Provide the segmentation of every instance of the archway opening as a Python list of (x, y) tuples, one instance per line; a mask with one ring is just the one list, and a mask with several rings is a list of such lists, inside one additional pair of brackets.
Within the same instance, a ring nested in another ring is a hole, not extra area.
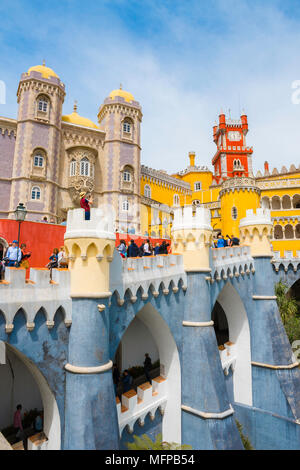
[(0, 364), (0, 427), (8, 441), (13, 445), (16, 440), (16, 434), (13, 428), (13, 419), (14, 413), (18, 404), (22, 404), (22, 415), (25, 431), (24, 435), (26, 439), (31, 436), (39, 432), (36, 426), (35, 419), (38, 413), (41, 413), (42, 423), (42, 430), (46, 437), (45, 443), (42, 445), (42, 449), (53, 450), (59, 450), (61, 446), (61, 435), (60, 418), (57, 404), (54, 396), (45, 378), (34, 363), (16, 348), (7, 343), (0, 341), (2, 354)]
[(294, 283), (291, 287), (288, 292), (288, 296), (296, 300), (298, 308), (297, 315), (300, 316), (300, 279)]
[[(167, 324), (153, 306), (148, 302), (138, 313), (126, 330), (121, 340), (121, 344), (118, 348), (115, 357), (115, 362), (124, 366), (129, 366), (135, 363), (140, 367), (132, 384), (131, 390), (116, 398), (121, 439), (121, 448), (132, 439), (132, 434), (146, 434), (153, 438), (161, 431), (164, 441), (181, 443), (181, 375), (179, 355), (175, 341)], [(152, 384), (148, 382), (143, 369), (145, 358), (145, 353), (148, 353), (152, 360), (153, 368), (149, 373)]]
[(212, 319), (215, 323), (215, 331), (223, 369), (226, 374), (232, 374), (232, 394), (235, 402), (241, 403), (252, 406), (252, 382), (251, 359), (250, 328), (246, 311), (240, 297), (235, 289), (228, 281), (216, 300), (212, 313)]

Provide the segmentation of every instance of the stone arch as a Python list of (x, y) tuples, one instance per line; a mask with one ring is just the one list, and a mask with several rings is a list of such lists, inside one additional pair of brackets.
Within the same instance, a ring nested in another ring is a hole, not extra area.
[(277, 239), (283, 239), (283, 227), (280, 225), (276, 225), (274, 229), (274, 238)]
[(8, 247), (8, 242), (2, 237), (0, 237), (0, 261), (4, 256), (5, 252)]
[[(130, 317), (130, 322), (123, 331), (122, 337), (129, 327), (132, 321), (137, 317), (149, 331), (158, 349), (161, 367), (161, 375), (167, 378), (167, 391), (168, 401), (163, 415), (162, 428), (163, 440), (174, 442), (181, 443), (181, 369), (178, 349), (176, 343), (168, 325), (153, 305), (149, 301), (137, 313), (134, 318)], [(114, 356), (118, 345), (116, 345), (115, 351), (112, 351), (112, 357)]]
[(230, 282), (227, 283), (217, 297), (216, 301), (221, 307), (225, 314), (228, 325), (229, 341), (235, 344), (236, 361), (233, 376), (233, 385), (234, 401), (252, 406), (252, 381), (251, 358), (251, 352), (250, 329), (246, 311), (240, 296)]
[(95, 244), (96, 243), (90, 243), (88, 247), (86, 252), (87, 258), (95, 257), (93, 258), (95, 258), (98, 252), (97, 248)]
[(282, 198), (282, 209), (291, 209), (292, 207), (291, 201), (291, 197), (288, 195), (284, 195)]
[(7, 349), (17, 356), (20, 361), (25, 365), (33, 377), (39, 389), (43, 405), (44, 413), (44, 424), (43, 429), (48, 439), (48, 450), (59, 450), (61, 446), (61, 425), (59, 412), (57, 403), (54, 395), (48, 384), (48, 383), (44, 376), (39, 369), (28, 357), (15, 347), (7, 343), (5, 343)]
[(300, 206), (300, 196), (299, 194), (295, 194), (293, 197), (293, 208), (298, 208), (299, 210)]
[(270, 207), (270, 201), (269, 197), (265, 196), (261, 199), (261, 207), (264, 208), (270, 209), (271, 205)]
[(284, 228), (284, 231), (285, 239), (293, 239), (294, 237), (294, 233), (293, 226), (291, 224), (287, 224)]
[(281, 201), (279, 196), (273, 196), (272, 199), (272, 209), (275, 210), (280, 210), (281, 208)]

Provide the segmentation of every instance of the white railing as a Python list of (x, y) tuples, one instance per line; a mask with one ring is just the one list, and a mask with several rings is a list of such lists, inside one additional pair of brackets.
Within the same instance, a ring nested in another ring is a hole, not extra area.
[(149, 412), (150, 420), (154, 420), (157, 409), (163, 414), (167, 401), (167, 379), (160, 376), (152, 379), (152, 385), (148, 382), (145, 383), (137, 387), (137, 392), (130, 390), (121, 396), (122, 404), (118, 398), (116, 400), (117, 411), (119, 426), (119, 432), (121, 437), (123, 430), (127, 425), (129, 432), (133, 432), (134, 425), (138, 419), (140, 426), (144, 426), (144, 420)]
[(229, 276), (231, 278), (246, 274), (255, 273), (254, 261), (251, 255), (251, 251), (250, 246), (244, 245), (240, 245), (242, 246), (237, 246), (213, 249), (212, 250), (212, 272), (211, 276), (212, 280), (220, 281), (222, 279), (226, 280)]

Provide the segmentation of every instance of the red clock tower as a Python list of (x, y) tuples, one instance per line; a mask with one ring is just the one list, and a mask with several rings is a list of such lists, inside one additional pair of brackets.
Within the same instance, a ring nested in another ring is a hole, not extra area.
[(252, 169), (252, 158), (253, 148), (247, 147), (246, 144), (246, 136), (248, 132), (248, 125), (247, 116), (244, 112), (238, 120), (233, 120), (230, 118), (226, 118), (225, 114), (221, 111), (219, 118), (219, 125), (215, 125), (213, 128), (213, 139), (217, 146), (217, 151), (213, 158), (212, 163), (214, 166), (214, 173), (213, 180), (215, 184), (219, 184), (226, 179), (236, 176), (253, 176)]

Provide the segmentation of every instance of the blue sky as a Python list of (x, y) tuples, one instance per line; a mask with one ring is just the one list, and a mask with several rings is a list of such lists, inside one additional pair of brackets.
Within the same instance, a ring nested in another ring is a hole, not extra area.
[(0, 48), (1, 52), (0, 79), (6, 82), (7, 94), (6, 104), (0, 104), (0, 116), (15, 117), (17, 113), (16, 92), (21, 73), (45, 59), (47, 65), (54, 69), (66, 85), (67, 94), (64, 105), (64, 114), (70, 113), (76, 98), (79, 113), (95, 121), (99, 107), (106, 96), (122, 82), (124, 89), (131, 92), (143, 107), (142, 140), (142, 163), (155, 168), (175, 171), (187, 167), (189, 150), (197, 151), (197, 164), (209, 165), (216, 149), (212, 139), (212, 128), (221, 108), (236, 119), (241, 109), (246, 109), (249, 121), (248, 144), (254, 146), (254, 170), (262, 169), (265, 160), (269, 160), (271, 168), (300, 164), (298, 138), (300, 127), (300, 106), (292, 103), (292, 83), (300, 78), (300, 2), (275, 0), (209, 0), (96, 0), (65, 0), (46, 2), (29, 0), (17, 1), (2, 0), (0, 7)]

